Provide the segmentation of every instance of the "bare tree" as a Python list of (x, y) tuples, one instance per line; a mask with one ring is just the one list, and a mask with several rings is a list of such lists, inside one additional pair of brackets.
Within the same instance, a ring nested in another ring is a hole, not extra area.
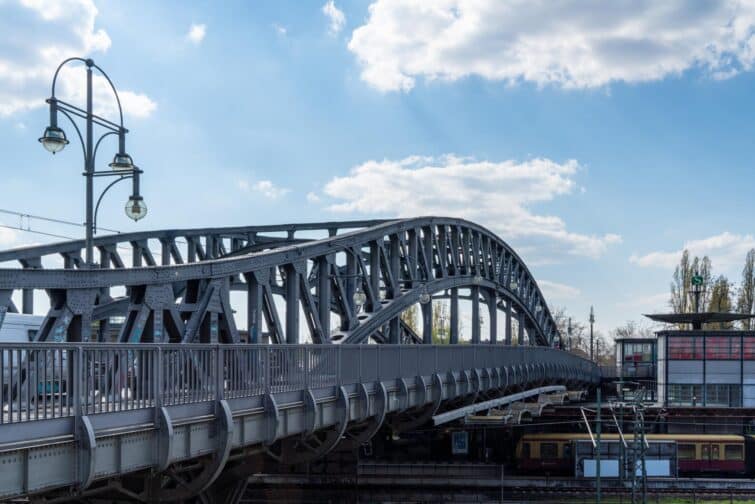
[[(720, 275), (715, 281), (711, 290), (710, 301), (708, 307), (708, 311), (723, 312), (730, 312), (732, 308), (732, 304), (730, 292), (730, 285), (727, 278), (723, 275)], [(720, 329), (727, 329), (731, 328), (731, 322), (720, 322), (718, 325)], [(716, 322), (711, 324), (707, 326), (715, 326)]]
[[(741, 314), (753, 314), (755, 307), (755, 249), (751, 249), (747, 254), (744, 267), (742, 273), (742, 281), (739, 289), (737, 303), (737, 312)], [(746, 319), (741, 322), (743, 330), (750, 330), (752, 326), (752, 319)]]
[(679, 265), (676, 266), (671, 284), (671, 294), (670, 305), (674, 313), (687, 313), (691, 311), (695, 308), (692, 293), (692, 277), (696, 275), (702, 277), (701, 293), (700, 300), (700, 309), (706, 310), (709, 303), (713, 281), (711, 260), (706, 256), (700, 258), (695, 256), (690, 262), (689, 251), (685, 249), (682, 254)]

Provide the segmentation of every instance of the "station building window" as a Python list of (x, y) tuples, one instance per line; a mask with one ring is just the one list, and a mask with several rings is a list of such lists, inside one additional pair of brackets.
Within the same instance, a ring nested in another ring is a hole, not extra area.
[(705, 353), (706, 359), (721, 359), (725, 360), (734, 359), (739, 359), (741, 354), (740, 341), (738, 337), (717, 336), (715, 337), (708, 337), (708, 338), (705, 344)]
[(669, 405), (689, 406), (703, 406), (703, 392), (702, 385), (678, 384), (668, 384), (668, 401)]
[(735, 407), (741, 407), (741, 386), (736, 384), (706, 384), (706, 406)]
[(743, 358), (749, 360), (755, 360), (755, 336), (744, 336), (743, 339)]
[(625, 343), (624, 348), (624, 362), (653, 362), (653, 345), (649, 343)]
[(669, 359), (682, 360), (701, 360), (703, 357), (703, 338), (699, 336), (674, 336), (668, 338), (668, 351)]

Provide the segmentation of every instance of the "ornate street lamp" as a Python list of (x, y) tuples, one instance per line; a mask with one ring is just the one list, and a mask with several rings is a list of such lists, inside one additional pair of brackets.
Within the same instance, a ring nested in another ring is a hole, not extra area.
[[(63, 150), (69, 142), (64, 131), (58, 127), (58, 112), (67, 117), (75, 129), (84, 153), (84, 175), (86, 179), (86, 205), (85, 240), (86, 256), (85, 260), (87, 267), (94, 267), (93, 248), (93, 236), (96, 231), (96, 222), (98, 209), (103, 196), (113, 186), (122, 180), (133, 179), (133, 191), (125, 207), (125, 214), (136, 222), (147, 215), (147, 208), (139, 192), (139, 178), (142, 171), (133, 163), (133, 159), (125, 152), (125, 136), (128, 131), (123, 125), (123, 114), (118, 94), (112, 82), (105, 72), (90, 59), (74, 57), (64, 60), (58, 67), (53, 77), (51, 97), (45, 101), (50, 105), (50, 124), (45, 130), (39, 141), (47, 151), (55, 154)], [(56, 82), (61, 68), (71, 62), (80, 62), (86, 64), (87, 80), (86, 110), (56, 98), (55, 93)], [(97, 69), (108, 82), (114, 94), (118, 105), (119, 123), (112, 122), (93, 113), (92, 68)], [(110, 165), (112, 171), (95, 171), (96, 154), (101, 141), (109, 135), (117, 135), (119, 140), (119, 148)], [(113, 176), (119, 177), (103, 190), (94, 207), (94, 177)], [(83, 119), (86, 126), (85, 139), (73, 116)], [(106, 131), (94, 142), (94, 126), (102, 128)]]

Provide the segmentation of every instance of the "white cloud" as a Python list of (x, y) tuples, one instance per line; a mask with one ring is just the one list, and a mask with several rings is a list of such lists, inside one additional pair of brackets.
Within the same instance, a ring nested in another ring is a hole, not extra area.
[(432, 2), (421, 0), (376, 0), (370, 6), (367, 22), (354, 30), (348, 46), (361, 63), (363, 80), (382, 91), (409, 91), (418, 79), (451, 81), (470, 76), (511, 83), (526, 81), (542, 85), (551, 84), (568, 88), (594, 88), (617, 82), (648, 82), (679, 74), (690, 69), (700, 69), (715, 79), (723, 79), (752, 68), (755, 58), (755, 6), (751, 0), (735, 0), (707, 2), (636, 0), (562, 0), (440, 0)]
[(287, 28), (284, 26), (277, 23), (275, 23), (272, 25), (274, 29), (279, 36), (286, 36), (287, 34)]
[[(108, 35), (102, 28), (94, 28), (98, 12), (93, 0), (62, 0), (54, 2), (44, 2), (40, 0), (0, 0), (0, 116), (9, 116), (15, 113), (43, 106), (45, 98), (49, 97), (51, 80), (58, 64), (68, 57), (107, 52), (112, 42)], [(84, 92), (84, 71), (80, 68), (65, 67), (59, 78), (57, 93), (60, 98), (66, 100), (76, 100), (74, 104), (82, 104)], [(138, 117), (148, 116), (157, 105), (145, 95), (124, 89), (120, 94), (125, 113)], [(95, 99), (99, 113), (107, 113), (110, 118), (115, 108), (115, 101), (104, 78), (96, 76), (94, 81)]]
[(321, 199), (316, 193), (312, 192), (308, 192), (306, 195), (306, 201), (310, 203), (316, 204), (321, 202)]
[(206, 24), (192, 24), (186, 36), (187, 40), (188, 40), (198, 46), (204, 39), (206, 34)]
[(706, 238), (686, 242), (681, 249), (673, 251), (655, 251), (642, 255), (634, 254), (628, 258), (630, 262), (642, 267), (653, 267), (667, 269), (673, 269), (679, 261), (684, 249), (688, 249), (691, 256), (708, 256), (711, 260), (714, 267), (719, 267), (725, 270), (737, 270), (742, 267), (747, 253), (750, 249), (755, 248), (755, 237), (751, 235), (742, 235), (725, 232)]
[(269, 199), (277, 199), (290, 192), (291, 189), (279, 187), (274, 184), (269, 180), (261, 180), (251, 184), (245, 180), (239, 180), (237, 183), (239, 189), (244, 192), (255, 192), (260, 194)]
[(568, 285), (546, 280), (538, 280), (538, 284), (546, 298), (550, 301), (554, 300), (565, 301), (572, 301), (581, 294), (581, 291), (577, 288)]
[(327, 206), (331, 211), (343, 213), (365, 213), (404, 217), (423, 215), (454, 216), (463, 217), (487, 226), (508, 240), (535, 251), (547, 251), (551, 257), (564, 253), (595, 258), (603, 254), (610, 245), (622, 241), (616, 234), (588, 235), (568, 231), (562, 218), (551, 215), (541, 215), (533, 212), (531, 208), (536, 203), (549, 201), (572, 192), (577, 187), (573, 179), (578, 169), (577, 161), (570, 161), (560, 164), (547, 159), (534, 159), (519, 163), (514, 161), (490, 162), (446, 155), (440, 158), (413, 156), (400, 160), (368, 161), (352, 169), (348, 175), (334, 178), (325, 185), (323, 193), (334, 200)]
[(669, 291), (668, 291), (645, 295), (634, 296), (625, 300), (616, 303), (616, 307), (622, 309), (631, 309), (635, 311), (639, 310), (644, 312), (661, 311), (668, 309), (669, 305), (670, 295)]
[(8, 247), (10, 245), (15, 243), (18, 237), (18, 233), (13, 229), (8, 228), (0, 226), (0, 246), (4, 247)]
[(334, 0), (328, 0), (321, 9), (323, 13), (329, 20), (329, 26), (328, 31), (330, 35), (335, 36), (342, 30), (345, 25), (346, 19), (344, 13), (336, 7)]

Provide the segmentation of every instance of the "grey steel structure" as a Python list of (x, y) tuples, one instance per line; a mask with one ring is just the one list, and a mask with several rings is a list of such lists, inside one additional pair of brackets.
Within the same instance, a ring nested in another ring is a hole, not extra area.
[[(508, 245), (483, 227), (458, 219), (428, 217), (390, 221), (369, 221), (142, 232), (94, 238), (100, 257), (99, 269), (88, 269), (81, 257), (84, 240), (0, 252), (0, 262), (15, 261), (17, 268), (0, 269), (0, 325), (6, 311), (19, 311), (11, 296), (21, 291), (21, 312), (33, 313), (34, 291), (46, 292), (51, 306), (33, 344), (0, 345), (0, 389), (4, 395), (0, 429), (0, 494), (5, 497), (53, 489), (84, 491), (117, 490), (145, 500), (177, 500), (208, 493), (212, 487), (239, 492), (239, 488), (216, 482), (218, 478), (244, 482), (245, 459), (263, 450), (285, 463), (303, 463), (323, 456), (339, 443), (365, 443), (386, 422), (399, 431), (422, 425), (439, 412), (514, 392), (555, 384), (584, 387), (600, 381), (595, 364), (558, 350), (559, 334), (543, 297), (527, 267)], [(432, 302), (421, 303), (424, 330), (417, 335), (399, 317), (411, 305), (432, 296), (450, 299), (449, 345), (431, 345)], [(473, 320), (479, 318), (480, 304), (488, 309), (489, 336), (483, 345), (479, 324), (472, 323), (471, 344), (459, 345), (459, 297), (471, 300)], [(234, 321), (231, 292), (244, 294), (250, 343), (242, 344)], [(116, 343), (105, 343), (109, 323), (117, 316), (125, 317)], [(43, 269), (48, 256), (61, 256), (65, 269)], [(141, 488), (121, 482), (116, 478), (133, 473), (140, 474)], [(498, 311), (504, 313), (504, 341), (497, 341)], [(299, 345), (303, 332), (314, 345)], [(132, 260), (127, 266), (122, 253), (126, 246)]]

